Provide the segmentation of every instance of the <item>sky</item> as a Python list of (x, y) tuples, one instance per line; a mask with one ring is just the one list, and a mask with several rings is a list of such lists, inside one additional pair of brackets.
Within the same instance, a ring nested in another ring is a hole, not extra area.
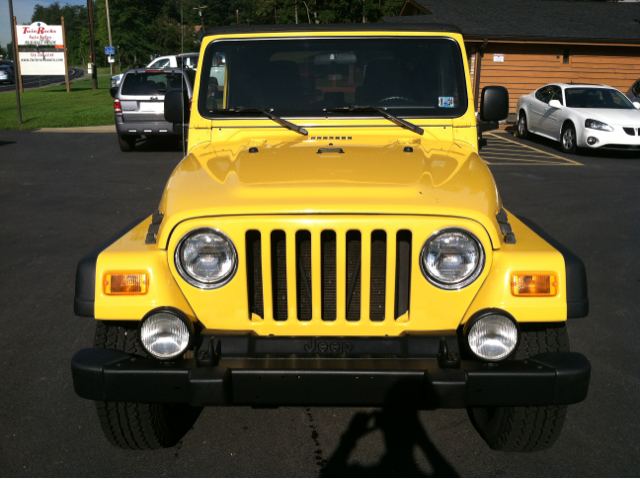
[[(55, 0), (13, 0), (13, 8), (18, 24), (31, 24), (31, 19), (35, 5), (38, 4), (45, 6), (55, 2)], [(0, 0), (0, 43), (5, 49), (8, 42), (11, 42), (11, 21), (9, 13), (9, 0)], [(61, 0), (59, 4), (63, 5), (68, 4), (74, 5), (87, 4), (86, 0)]]

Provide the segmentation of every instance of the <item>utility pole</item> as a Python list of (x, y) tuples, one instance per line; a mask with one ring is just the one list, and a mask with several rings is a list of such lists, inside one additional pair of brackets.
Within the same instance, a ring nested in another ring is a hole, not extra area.
[(93, 89), (98, 89), (97, 77), (95, 43), (94, 34), (93, 19), (93, 15), (92, 6), (93, 0), (87, 0), (89, 19), (90, 40), (91, 52), (92, 74), (92, 79)]
[(193, 7), (194, 10), (198, 10), (201, 21), (202, 30), (203, 36), (204, 34), (204, 29), (205, 31), (204, 22), (202, 11), (204, 9), (208, 7), (206, 6), (201, 6), (199, 7)]
[(19, 65), (19, 51), (17, 43), (16, 31), (15, 26), (15, 18), (13, 14), (13, 5), (12, 0), (9, 0), (10, 14), (11, 27), (12, 37), (12, 44), (13, 50), (12, 55), (14, 59), (14, 66), (13, 70), (14, 80), (14, 84), (16, 91), (17, 106), (18, 114), (18, 118), (19, 124), (22, 124), (21, 104), (20, 99), (20, 93), (18, 85), (15, 80), (16, 72), (19, 71), (15, 67), (16, 64)]
[[(108, 30), (109, 46), (113, 46), (112, 38), (111, 34), (110, 21), (109, 9), (108, 0), (105, 0), (106, 6), (106, 13)], [(110, 65), (110, 69), (111, 75), (114, 75), (114, 72), (115, 62), (111, 62)]]
[(295, 24), (298, 24), (298, 16), (297, 1), (294, 5), (295, 17)]

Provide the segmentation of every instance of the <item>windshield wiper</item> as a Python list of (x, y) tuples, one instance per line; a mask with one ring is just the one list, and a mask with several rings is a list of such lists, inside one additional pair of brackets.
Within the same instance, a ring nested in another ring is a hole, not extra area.
[(211, 110), (210, 113), (261, 113), (265, 115), (277, 123), (286, 128), (305, 136), (309, 135), (306, 129), (281, 118), (273, 113), (273, 109), (269, 110), (265, 110), (253, 108), (235, 107), (237, 108), (215, 110)]
[(347, 107), (324, 109), (325, 112), (345, 113), (356, 112), (376, 112), (400, 126), (408, 129), (420, 135), (424, 135), (424, 130), (418, 126), (389, 113), (386, 109), (370, 106), (360, 106), (352, 105)]

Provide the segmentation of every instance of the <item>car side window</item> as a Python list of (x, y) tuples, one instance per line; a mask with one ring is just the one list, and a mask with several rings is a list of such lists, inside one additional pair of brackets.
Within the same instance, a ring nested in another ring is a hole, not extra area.
[(163, 60), (158, 60), (152, 63), (149, 67), (158, 68), (163, 68), (169, 65), (169, 59), (161, 59)]
[(551, 90), (550, 92), (551, 87), (544, 87), (536, 91), (535, 98), (544, 103), (548, 103), (551, 99)]
[(640, 97), (640, 81), (638, 81), (633, 87), (632, 92), (634, 96), (639, 97)]
[(562, 104), (563, 104), (562, 91), (560, 87), (555, 85), (550, 87), (550, 97), (549, 101), (553, 100), (557, 100)]

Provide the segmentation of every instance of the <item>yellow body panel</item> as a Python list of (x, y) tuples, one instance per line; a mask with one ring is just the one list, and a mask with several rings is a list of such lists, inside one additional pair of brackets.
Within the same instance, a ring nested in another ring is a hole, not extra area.
[[(95, 318), (106, 320), (141, 320), (149, 311), (158, 307), (171, 306), (180, 309), (191, 319), (195, 321), (196, 317), (170, 272), (167, 262), (167, 253), (158, 249), (155, 245), (149, 245), (145, 244), (146, 233), (151, 221), (149, 217), (101, 253), (98, 258), (96, 269), (95, 302)], [(104, 274), (112, 271), (124, 272), (128, 271), (145, 272), (149, 273), (149, 292), (144, 295), (105, 295), (104, 286), (102, 280)]]
[[(396, 336), (408, 332), (452, 331), (482, 309), (499, 308), (511, 313), (518, 321), (564, 321), (567, 315), (564, 257), (510, 214), (510, 221), (518, 242), (506, 245), (495, 215), (503, 206), (490, 170), (479, 156), (473, 97), (462, 36), (458, 34), (422, 32), (350, 32), (347, 26), (343, 32), (313, 32), (312, 37), (403, 37), (433, 36), (453, 38), (460, 45), (465, 69), (468, 106), (465, 114), (455, 119), (410, 119), (426, 131), (422, 136), (379, 118), (286, 118), (309, 131), (305, 137), (265, 119), (205, 119), (198, 113), (199, 73), (196, 80), (190, 124), (188, 154), (175, 169), (166, 186), (158, 209), (164, 216), (154, 245), (145, 244), (149, 218), (99, 255), (96, 272), (95, 315), (96, 319), (139, 320), (153, 308), (172, 305), (209, 329), (228, 331), (252, 331), (261, 335)], [(312, 320), (297, 320), (296, 285), (295, 242), (287, 240), (288, 320), (274, 321), (271, 280), (263, 280), (264, 318), (249, 313), (245, 235), (250, 229), (262, 232), (262, 278), (271, 273), (270, 231), (281, 230), (291, 239), (299, 229), (311, 232)], [(419, 255), (425, 240), (435, 231), (448, 227), (464, 228), (475, 234), (485, 248), (486, 264), (479, 278), (462, 290), (447, 291), (431, 285), (420, 272)], [(201, 290), (182, 280), (174, 264), (175, 246), (184, 235), (198, 227), (215, 227), (229, 236), (237, 247), (239, 262), (237, 273), (229, 283), (214, 290)], [(385, 320), (369, 320), (370, 276), (371, 231), (384, 230), (387, 234)], [(320, 234), (327, 229), (337, 233), (336, 321), (321, 319)], [(353, 229), (362, 233), (361, 320), (346, 321), (346, 232)], [(412, 234), (410, 301), (409, 313), (394, 318), (396, 231), (409, 230)], [(514, 272), (552, 272), (558, 275), (558, 295), (551, 297), (516, 297), (511, 294), (510, 275)], [(150, 274), (149, 293), (137, 296), (106, 296), (100, 281), (106, 271), (145, 271)], [(222, 35), (203, 39), (201, 61), (208, 43), (225, 38), (291, 38), (310, 35), (307, 31)], [(322, 147), (343, 148), (346, 154), (316, 154)], [(251, 147), (258, 147), (260, 154), (249, 154)], [(403, 151), (409, 145), (414, 152)]]
[[(567, 317), (565, 265), (563, 256), (554, 248), (532, 231), (513, 215), (509, 215), (509, 220), (517, 239), (517, 244), (505, 244), (501, 250), (494, 252), (492, 268), (488, 278), (466, 314), (463, 322), (468, 321), (475, 312), (485, 308), (494, 308), (501, 309), (510, 313), (520, 322), (541, 322), (564, 321)], [(557, 295), (550, 297), (518, 297), (513, 295), (511, 291), (511, 277), (514, 272), (551, 272), (558, 276)]]

